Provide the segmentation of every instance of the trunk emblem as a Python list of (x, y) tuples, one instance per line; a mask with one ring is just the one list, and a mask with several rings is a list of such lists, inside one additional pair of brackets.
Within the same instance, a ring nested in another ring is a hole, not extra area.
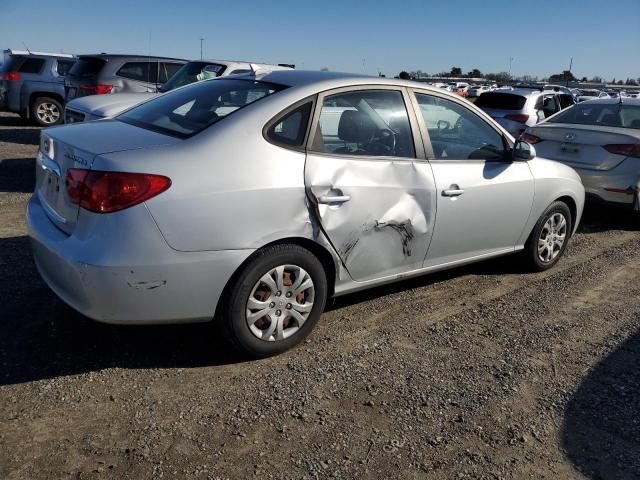
[(575, 134), (570, 133), (565, 136), (566, 141), (567, 140), (574, 140), (576, 138)]

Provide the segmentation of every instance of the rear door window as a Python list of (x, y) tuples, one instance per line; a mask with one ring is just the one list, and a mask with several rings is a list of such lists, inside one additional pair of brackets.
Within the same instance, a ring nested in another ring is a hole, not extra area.
[(36, 74), (40, 73), (45, 63), (45, 59), (33, 58), (26, 58), (19, 68), (19, 72), (27, 74)]
[(158, 62), (141, 62), (127, 62), (117, 71), (116, 75), (125, 78), (150, 83), (158, 83)]
[(475, 105), (481, 108), (487, 108), (503, 110), (521, 110), (525, 105), (526, 101), (526, 97), (519, 95), (503, 93), (486, 92), (477, 99)]

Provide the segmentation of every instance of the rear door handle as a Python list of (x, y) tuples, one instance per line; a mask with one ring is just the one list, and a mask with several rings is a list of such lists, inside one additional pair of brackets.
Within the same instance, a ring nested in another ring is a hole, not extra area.
[(351, 196), (349, 195), (332, 196), (330, 195), (323, 195), (318, 198), (318, 202), (323, 204), (342, 203), (348, 202), (351, 198)]
[(461, 195), (464, 193), (464, 189), (462, 189), (456, 184), (452, 184), (449, 188), (442, 191), (442, 195), (444, 196), (451, 197), (456, 197)]

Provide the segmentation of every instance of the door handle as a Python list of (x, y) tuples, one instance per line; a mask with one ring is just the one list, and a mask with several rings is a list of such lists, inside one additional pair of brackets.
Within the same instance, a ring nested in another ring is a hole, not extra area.
[(323, 204), (342, 203), (348, 202), (351, 198), (351, 196), (349, 195), (332, 196), (330, 195), (324, 195), (319, 197), (318, 198), (318, 202)]
[(452, 184), (449, 188), (442, 191), (442, 195), (444, 196), (451, 197), (456, 197), (461, 195), (464, 193), (464, 189), (462, 189), (456, 184)]

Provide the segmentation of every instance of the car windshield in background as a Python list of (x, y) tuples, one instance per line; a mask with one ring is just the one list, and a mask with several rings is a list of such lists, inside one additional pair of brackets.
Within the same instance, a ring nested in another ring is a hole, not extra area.
[(166, 92), (198, 81), (217, 77), (221, 75), (227, 67), (219, 64), (204, 62), (189, 62), (181, 67), (160, 89), (161, 92)]
[(581, 96), (593, 96), (597, 97), (600, 93), (599, 91), (595, 90), (581, 90)]
[(182, 138), (190, 137), (232, 113), (260, 99), (273, 94), (285, 88), (286, 86), (256, 81), (220, 78), (222, 79), (194, 84), (188, 88), (173, 91), (132, 109), (117, 117), (117, 120), (150, 130)]
[(640, 106), (619, 104), (606, 104), (589, 102), (577, 105), (558, 114), (547, 121), (550, 123), (561, 123), (616, 127), (629, 128), (640, 130)]
[(475, 101), (475, 105), (481, 108), (486, 108), (504, 110), (521, 110), (524, 106), (526, 102), (526, 97), (511, 94), (486, 92)]
[(105, 60), (100, 58), (94, 57), (80, 57), (76, 62), (71, 68), (69, 72), (69, 75), (82, 78), (94, 77), (98, 74), (106, 62)]

